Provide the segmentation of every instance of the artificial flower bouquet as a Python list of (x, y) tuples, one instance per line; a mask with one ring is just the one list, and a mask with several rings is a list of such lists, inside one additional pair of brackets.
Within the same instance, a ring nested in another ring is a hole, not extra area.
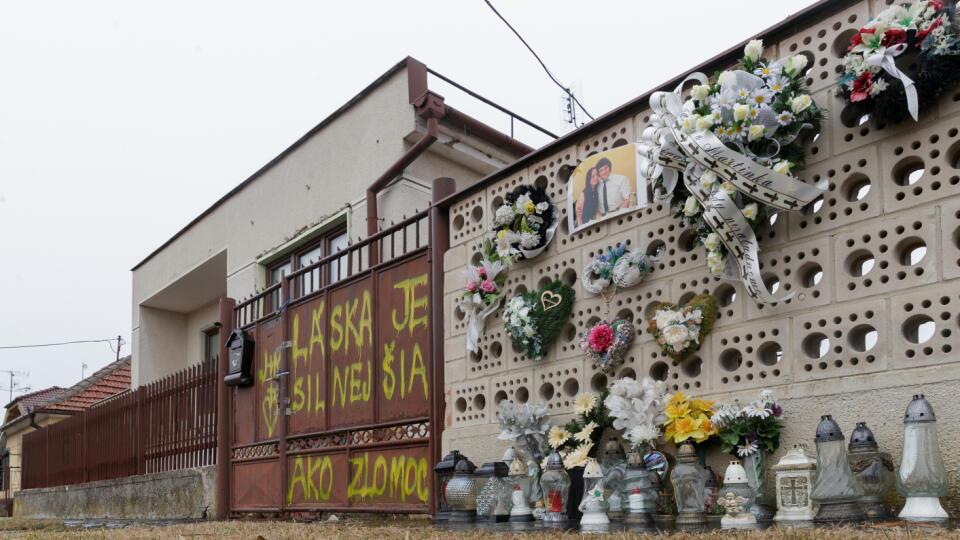
[(513, 344), (528, 357), (535, 360), (541, 360), (549, 345), (558, 335), (569, 318), (572, 311), (575, 295), (575, 290), (560, 281), (556, 280), (546, 285), (543, 290), (529, 292), (515, 296), (509, 299), (503, 312), (505, 328)]
[(680, 307), (669, 304), (661, 304), (655, 307), (649, 321), (649, 331), (663, 351), (676, 361), (680, 361), (688, 354), (698, 348), (704, 336), (712, 329), (719, 307), (715, 298), (710, 295), (698, 295), (685, 305)]
[(713, 401), (708, 401), (697, 398), (688, 398), (681, 391), (669, 398), (664, 408), (664, 413), (667, 419), (664, 425), (664, 438), (678, 446), (685, 442), (702, 443), (718, 432), (711, 420), (714, 414)]
[(611, 373), (623, 363), (623, 356), (629, 348), (635, 334), (634, 326), (630, 321), (623, 319), (616, 319), (612, 322), (600, 321), (581, 335), (580, 347), (587, 355), (604, 373)]
[(563, 427), (553, 426), (550, 430), (548, 436), (548, 443), (553, 449), (558, 451), (563, 458), (564, 467), (568, 469), (585, 466), (589, 457), (596, 457), (598, 445), (604, 429), (612, 425), (614, 422), (604, 404), (611, 392), (606, 388), (599, 393), (587, 392), (580, 393), (576, 396), (574, 405), (575, 417)]
[(843, 60), (844, 73), (841, 79), (841, 91), (851, 103), (864, 103), (863, 111), (872, 113), (875, 123), (894, 122), (904, 119), (908, 111), (916, 120), (920, 107), (936, 102), (940, 95), (956, 84), (960, 76), (960, 38), (954, 15), (955, 5), (939, 0), (929, 0), (888, 7), (870, 20), (853, 35)]
[(653, 271), (654, 258), (647, 255), (641, 250), (634, 250), (627, 252), (626, 243), (620, 242), (616, 248), (608, 248), (606, 252), (602, 252), (595, 256), (594, 260), (586, 266), (580, 280), (585, 290), (594, 294), (601, 294), (607, 289), (613, 286), (617, 288), (626, 288), (637, 284)]
[[(787, 176), (804, 162), (804, 149), (795, 142), (803, 129), (818, 127), (824, 113), (814, 102), (804, 82), (808, 58), (803, 55), (796, 55), (784, 60), (771, 61), (761, 56), (764, 47), (761, 40), (752, 40), (746, 45), (739, 69), (717, 73), (714, 82), (693, 86), (691, 90), (692, 112), (683, 117), (682, 126), (686, 132), (710, 131), (726, 146), (743, 154), (752, 160)], [(708, 268), (714, 274), (723, 274), (727, 266), (727, 249), (703, 218), (703, 207), (682, 182), (677, 182), (675, 187), (665, 186), (661, 177), (656, 180), (655, 194), (659, 197), (667, 196), (672, 188), (671, 208), (676, 218), (697, 230), (695, 242), (706, 247)], [(740, 193), (733, 184), (721, 181), (715, 172), (688, 158), (683, 174), (697, 179), (701, 187), (707, 191), (724, 190), (737, 205), (749, 225), (755, 231), (767, 221), (767, 209), (761, 202), (744, 193)]]
[(544, 189), (523, 185), (506, 195), (506, 202), (497, 208), (493, 220), (493, 229), (496, 235), (496, 250), (499, 256), (509, 264), (527, 258), (531, 258), (539, 254), (551, 240), (557, 224), (556, 211)]
[(547, 432), (550, 427), (550, 419), (548, 411), (548, 406), (544, 403), (531, 404), (527, 402), (516, 407), (512, 401), (504, 399), (500, 401), (498, 415), (500, 431), (499, 439), (513, 442), (515, 449), (529, 459), (541, 460), (546, 454)]
[(466, 280), (466, 284), (458, 299), (460, 309), (468, 318), (467, 337), (467, 348), (471, 351), (479, 350), (478, 341), (486, 318), (498, 309), (503, 298), (504, 288), (507, 274), (506, 266), (495, 251), (491, 242), (487, 239), (483, 245), (484, 256), (481, 260), (479, 265), (470, 265), (463, 273)]
[(655, 441), (662, 435), (659, 426), (667, 421), (664, 408), (666, 398), (665, 385), (662, 381), (655, 381), (648, 376), (639, 381), (629, 377), (624, 377), (615, 381), (610, 387), (609, 394), (604, 400), (604, 404), (612, 421), (613, 429), (624, 430), (624, 438), (630, 442), (632, 448), (642, 453), (653, 448)]
[(722, 404), (712, 418), (722, 443), (722, 451), (743, 458), (761, 451), (772, 453), (779, 447), (783, 410), (777, 403), (769, 390), (763, 390), (758, 399), (742, 407), (737, 399), (731, 404)]

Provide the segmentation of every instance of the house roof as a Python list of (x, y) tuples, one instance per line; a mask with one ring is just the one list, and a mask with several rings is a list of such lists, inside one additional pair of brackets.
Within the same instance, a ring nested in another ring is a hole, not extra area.
[(56, 386), (20, 396), (9, 403), (6, 407), (9, 414), (11, 408), (19, 404), (20, 414), (3, 425), (0, 430), (34, 413), (42, 412), (58, 414), (72, 414), (83, 410), (100, 401), (129, 390), (131, 386), (131, 357), (127, 356), (116, 361), (97, 371), (69, 388), (64, 388)]

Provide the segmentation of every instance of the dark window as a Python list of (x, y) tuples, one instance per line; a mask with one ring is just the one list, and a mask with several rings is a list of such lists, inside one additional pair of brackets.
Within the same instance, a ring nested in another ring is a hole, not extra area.
[[(333, 253), (343, 250), (347, 247), (347, 234), (345, 226), (341, 226), (324, 233), (321, 237), (303, 247), (292, 252), (286, 257), (269, 266), (268, 285), (279, 283), (282, 275), (308, 266)], [(318, 290), (323, 286), (324, 281), (321, 274), (321, 268), (317, 268), (301, 276), (299, 280), (291, 285), (297, 287), (296, 298)], [(328, 283), (333, 283), (345, 277), (347, 272), (346, 257), (341, 257), (328, 264), (323, 270), (328, 271)], [(272, 307), (275, 311), (279, 307), (276, 302), (282, 303), (283, 299), (281, 294), (276, 294)]]
[(204, 348), (203, 365), (209, 369), (216, 370), (217, 368), (219, 353), (219, 330), (215, 328), (204, 332)]

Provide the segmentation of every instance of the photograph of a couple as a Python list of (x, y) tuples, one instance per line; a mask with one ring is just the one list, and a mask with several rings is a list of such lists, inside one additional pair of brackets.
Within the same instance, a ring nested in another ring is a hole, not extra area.
[(635, 144), (628, 144), (587, 158), (576, 167), (571, 175), (568, 185), (568, 225), (571, 233), (589, 226), (594, 223), (641, 208), (647, 204), (645, 188), (638, 191), (636, 178), (637, 164), (637, 152)]

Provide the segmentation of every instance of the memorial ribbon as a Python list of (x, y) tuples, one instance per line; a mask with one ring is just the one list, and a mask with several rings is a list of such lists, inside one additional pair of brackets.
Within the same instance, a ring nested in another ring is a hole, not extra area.
[(793, 293), (777, 298), (770, 293), (761, 276), (758, 257), (758, 241), (752, 228), (735, 202), (723, 189), (710, 190), (701, 186), (692, 171), (695, 166), (714, 172), (721, 180), (729, 182), (742, 192), (770, 207), (782, 210), (799, 210), (822, 194), (827, 186), (826, 180), (814, 187), (788, 175), (778, 173), (755, 162), (743, 154), (727, 147), (709, 130), (686, 132), (681, 128), (683, 120), (693, 111), (692, 99), (683, 104), (680, 91), (689, 80), (707, 84), (707, 77), (701, 73), (694, 73), (683, 80), (673, 92), (654, 92), (650, 99), (652, 124), (642, 133), (639, 148), (641, 155), (639, 177), (652, 181), (661, 176), (665, 194), (672, 192), (682, 171), (685, 186), (703, 209), (703, 219), (716, 234), (736, 263), (746, 290), (755, 301), (765, 303), (781, 302), (792, 297)]
[(918, 96), (915, 84), (907, 75), (897, 68), (895, 62), (895, 58), (907, 50), (909, 44), (905, 43), (901, 43), (894, 46), (885, 48), (864, 59), (864, 65), (875, 67), (880, 67), (893, 77), (901, 81), (904, 87), (908, 110), (915, 121), (918, 119)]

